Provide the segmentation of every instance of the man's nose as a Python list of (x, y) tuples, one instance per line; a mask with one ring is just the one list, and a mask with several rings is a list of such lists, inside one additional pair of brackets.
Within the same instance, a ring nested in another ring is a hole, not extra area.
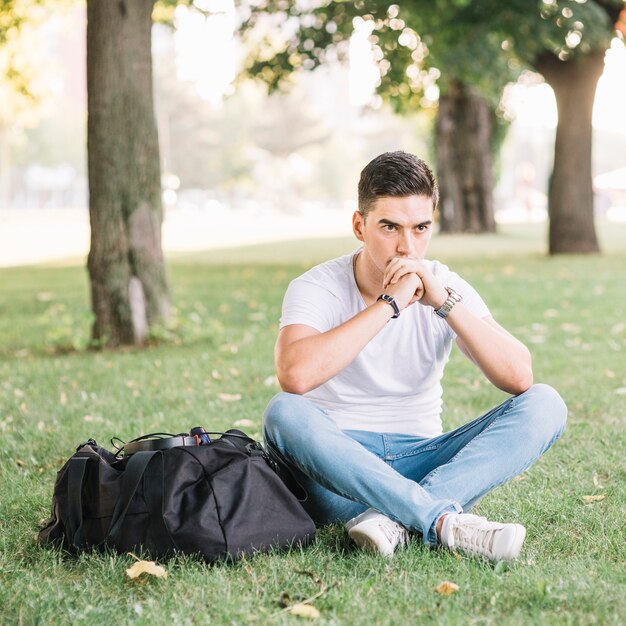
[(414, 245), (413, 239), (410, 231), (405, 230), (399, 233), (397, 246), (397, 250), (398, 254), (405, 255), (411, 255), (413, 251)]

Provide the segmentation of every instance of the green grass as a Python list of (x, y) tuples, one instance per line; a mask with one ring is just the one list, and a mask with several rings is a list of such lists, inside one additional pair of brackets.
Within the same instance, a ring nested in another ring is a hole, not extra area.
[[(174, 328), (161, 343), (144, 350), (93, 353), (72, 349), (86, 345), (90, 323), (87, 277), (81, 266), (0, 269), (0, 624), (129, 624), (296, 624), (302, 619), (279, 613), (282, 592), (294, 600), (314, 595), (320, 587), (303, 570), (317, 574), (330, 589), (313, 604), (322, 612), (318, 624), (617, 624), (626, 622), (624, 458), (626, 399), (626, 254), (619, 243), (626, 240), (626, 228), (614, 226), (603, 231), (604, 256), (544, 258), (539, 229), (507, 229), (497, 237), (442, 237), (433, 242), (433, 253), (478, 287), (498, 320), (528, 344), (534, 355), (535, 380), (555, 385), (571, 408), (568, 426), (562, 440), (524, 476), (484, 498), (479, 513), (498, 519), (512, 519), (525, 523), (529, 533), (520, 560), (504, 569), (425, 548), (417, 541), (389, 562), (354, 550), (339, 526), (321, 530), (316, 544), (304, 550), (251, 557), (234, 565), (209, 566), (190, 557), (167, 561), (168, 579), (131, 582), (123, 573), (133, 560), (126, 556), (91, 554), (73, 558), (35, 544), (38, 526), (48, 515), (55, 472), (79, 443), (92, 436), (105, 445), (114, 434), (126, 439), (153, 430), (182, 431), (199, 423), (219, 431), (247, 418), (256, 425), (246, 430), (259, 437), (261, 411), (277, 389), (267, 383), (273, 374), (272, 352), (282, 295), (289, 280), (310, 264), (354, 248), (350, 240), (285, 243), (170, 258), (169, 275), (176, 311)], [(444, 427), (452, 428), (482, 413), (502, 398), (456, 350), (446, 370)], [(447, 598), (433, 590), (444, 579), (459, 584), (459, 592)], [(240, 401), (222, 401), (219, 393), (241, 394)], [(588, 505), (582, 496), (605, 495), (604, 499)]]

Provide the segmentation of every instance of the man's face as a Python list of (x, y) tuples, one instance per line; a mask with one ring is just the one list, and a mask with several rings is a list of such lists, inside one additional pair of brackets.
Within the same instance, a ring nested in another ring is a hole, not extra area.
[(373, 273), (383, 274), (387, 265), (394, 257), (405, 257), (418, 260), (423, 259), (432, 235), (433, 217), (434, 209), (432, 199), (423, 195), (413, 195), (405, 197), (386, 197), (378, 198), (365, 218), (357, 211), (353, 217), (353, 229), (356, 236), (364, 245), (363, 251), (367, 265)]

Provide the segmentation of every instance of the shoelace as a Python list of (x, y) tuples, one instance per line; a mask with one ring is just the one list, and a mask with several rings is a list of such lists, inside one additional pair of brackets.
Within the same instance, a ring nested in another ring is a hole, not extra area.
[[(477, 554), (492, 554), (494, 541), (496, 532), (501, 529), (500, 525), (494, 523), (490, 523), (484, 517), (470, 523), (466, 522), (462, 524), (454, 524), (452, 530), (452, 534), (454, 541), (454, 547), (458, 547)], [(479, 528), (484, 524), (488, 528)]]
[(391, 522), (392, 523), (379, 523), (379, 527), (382, 532), (392, 545), (396, 546), (400, 542), (404, 543), (406, 536), (406, 530), (399, 525), (395, 523)]

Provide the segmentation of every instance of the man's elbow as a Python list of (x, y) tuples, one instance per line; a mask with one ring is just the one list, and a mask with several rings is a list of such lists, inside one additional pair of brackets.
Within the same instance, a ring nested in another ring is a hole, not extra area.
[(513, 377), (509, 384), (507, 391), (515, 395), (519, 395), (529, 390), (533, 384), (533, 374), (532, 369), (528, 367), (517, 372), (515, 377)]
[(294, 372), (278, 372), (277, 377), (282, 390), (286, 392), (298, 395), (303, 395), (312, 389), (303, 378)]

